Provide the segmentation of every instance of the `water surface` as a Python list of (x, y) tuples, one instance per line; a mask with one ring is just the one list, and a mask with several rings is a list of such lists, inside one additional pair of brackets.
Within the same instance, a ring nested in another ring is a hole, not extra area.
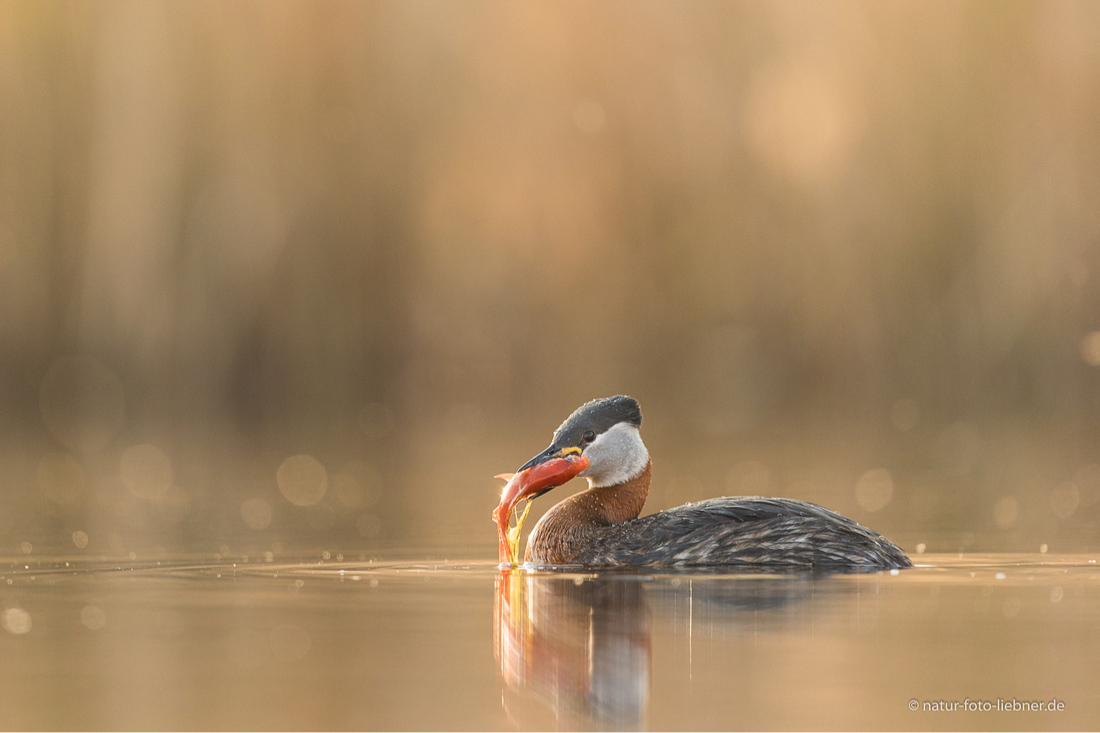
[[(162, 557), (155, 560), (17, 559), (0, 560), (0, 724), (3, 728), (180, 729), (666, 729), (915, 728), (1083, 729), (1100, 725), (1100, 630), (1100, 568), (1093, 556), (1005, 555), (920, 555), (921, 566), (894, 574), (561, 573), (500, 572), (492, 562), (347, 562), (340, 556), (291, 563), (271, 557)], [(1002, 710), (1014, 702), (1056, 702), (1054, 711)]]

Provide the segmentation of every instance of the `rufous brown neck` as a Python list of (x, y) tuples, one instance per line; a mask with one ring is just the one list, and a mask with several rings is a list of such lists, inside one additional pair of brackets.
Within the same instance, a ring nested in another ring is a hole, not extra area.
[(620, 484), (604, 487), (592, 488), (583, 493), (591, 495), (595, 499), (593, 508), (596, 515), (608, 523), (617, 524), (639, 517), (646, 501), (651, 480), (652, 461), (648, 459), (644, 469), (634, 477)]

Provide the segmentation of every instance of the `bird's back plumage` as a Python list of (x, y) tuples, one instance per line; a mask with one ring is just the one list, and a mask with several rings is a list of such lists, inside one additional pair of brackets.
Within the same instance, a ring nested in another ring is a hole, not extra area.
[(911, 566), (909, 559), (898, 547), (880, 535), (847, 518), (818, 505), (797, 500), (754, 497), (725, 497), (689, 504), (622, 523), (591, 527), (585, 532), (587, 549), (583, 564), (611, 566), (751, 564), (796, 567), (902, 568)]

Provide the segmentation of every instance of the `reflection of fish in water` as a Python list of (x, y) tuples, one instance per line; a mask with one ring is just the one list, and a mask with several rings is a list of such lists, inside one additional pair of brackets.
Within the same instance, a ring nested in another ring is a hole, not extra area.
[(650, 651), (649, 616), (640, 578), (585, 579), (574, 576), (540, 576), (504, 571), (497, 582), (496, 653), (505, 680), (512, 689), (529, 688), (548, 700), (560, 722), (567, 727), (631, 729), (643, 727), (649, 692)]
[(530, 535), (525, 559), (539, 565), (577, 565), (590, 567), (752, 565), (796, 567), (881, 569), (911, 567), (911, 562), (901, 550), (879, 534), (825, 508), (802, 501), (759, 497), (711, 499), (638, 518), (649, 491), (652, 463), (640, 436), (641, 412), (637, 402), (628, 396), (594, 400), (578, 408), (556, 431), (551, 446), (527, 463), (509, 480), (494, 516), (499, 526), (501, 562), (514, 564), (520, 529), (507, 530), (512, 510), (521, 499), (531, 500), (576, 476), (587, 477), (591, 487), (562, 501), (543, 516)]

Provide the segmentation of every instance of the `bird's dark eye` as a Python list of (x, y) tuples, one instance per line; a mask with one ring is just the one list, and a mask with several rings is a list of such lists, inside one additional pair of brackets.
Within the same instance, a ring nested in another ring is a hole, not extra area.
[(595, 440), (595, 433), (590, 430), (585, 430), (582, 435), (582, 439), (586, 442), (590, 443)]

